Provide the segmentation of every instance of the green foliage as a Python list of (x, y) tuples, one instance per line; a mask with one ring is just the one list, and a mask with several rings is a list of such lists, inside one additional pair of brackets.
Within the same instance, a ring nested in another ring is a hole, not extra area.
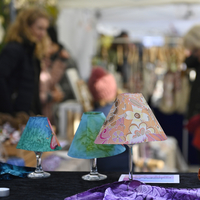
[[(7, 30), (8, 27), (10, 23), (9, 6), (10, 0), (0, 0), (0, 16), (2, 25), (5, 31), (6, 30)], [(4, 42), (3, 42), (1, 43), (0, 44), (0, 52), (4, 45)]]
[(58, 10), (57, 7), (53, 6), (50, 6), (46, 5), (45, 8), (48, 13), (50, 16), (50, 20), (52, 25), (54, 25), (57, 19), (58, 14)]
[(4, 0), (0, 0), (0, 15), (3, 20), (2, 24), (5, 30), (6, 29), (7, 29), (8, 26), (10, 22), (9, 7), (9, 1)]

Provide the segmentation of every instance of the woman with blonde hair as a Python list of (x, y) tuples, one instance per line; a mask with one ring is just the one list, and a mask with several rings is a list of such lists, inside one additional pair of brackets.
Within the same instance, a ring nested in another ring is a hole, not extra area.
[(44, 54), (45, 50), (45, 41), (47, 29), (49, 25), (49, 18), (46, 12), (40, 8), (28, 8), (20, 12), (17, 17), (13, 24), (9, 28), (5, 38), (6, 44), (2, 51), (0, 55), (0, 92), (1, 96), (0, 101), (0, 112), (4, 113), (8, 113), (12, 115), (18, 112), (24, 112), (28, 114), (41, 114), (41, 109), (39, 97), (39, 85), (40, 65), (40, 61)]

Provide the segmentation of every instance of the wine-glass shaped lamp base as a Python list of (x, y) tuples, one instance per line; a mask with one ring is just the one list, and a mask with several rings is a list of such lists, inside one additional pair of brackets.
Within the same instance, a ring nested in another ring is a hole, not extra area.
[(107, 176), (102, 174), (99, 174), (97, 170), (97, 158), (93, 158), (95, 159), (91, 159), (91, 169), (90, 174), (89, 174), (82, 176), (82, 179), (88, 181), (98, 181), (103, 180), (107, 178)]
[(133, 165), (132, 152), (132, 146), (134, 145), (130, 144), (128, 145), (129, 149), (129, 180), (133, 180)]
[(29, 174), (28, 173), (28, 178), (37, 179), (46, 178), (50, 176), (50, 173), (46, 172), (43, 171), (41, 164), (41, 160), (42, 152), (35, 152), (37, 161), (37, 165), (35, 171), (36, 172), (33, 172)]

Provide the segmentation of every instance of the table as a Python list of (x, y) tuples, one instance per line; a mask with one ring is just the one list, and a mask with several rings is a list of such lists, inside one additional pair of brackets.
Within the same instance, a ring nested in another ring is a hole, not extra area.
[[(18, 200), (22, 199), (25, 200), (42, 200), (46, 199), (51, 200), (62, 200), (67, 197), (87, 190), (107, 183), (111, 183), (117, 181), (121, 173), (105, 173), (108, 177), (107, 179), (102, 181), (92, 182), (85, 181), (81, 179), (82, 175), (89, 173), (87, 172), (50, 172), (51, 174), (50, 178), (36, 180), (27, 178), (15, 178), (12, 180), (0, 180), (0, 187), (10, 187), (10, 194), (8, 197), (4, 197), (1, 199)], [(200, 188), (200, 182), (197, 177), (197, 173), (161, 173), (164, 174), (180, 174), (180, 184), (149, 184), (162, 187), (185, 188)], [(150, 174), (156, 174), (155, 172)]]

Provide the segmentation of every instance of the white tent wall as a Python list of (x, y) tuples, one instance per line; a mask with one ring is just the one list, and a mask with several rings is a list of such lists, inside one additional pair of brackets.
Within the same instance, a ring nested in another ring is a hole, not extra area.
[(89, 76), (91, 67), (91, 62), (92, 56), (94, 56), (96, 49), (95, 50), (97, 37), (96, 25), (96, 21), (95, 12), (90, 10), (80, 9), (63, 9), (61, 11), (57, 22), (58, 32), (59, 41), (69, 50), (72, 56), (75, 60), (79, 69), (80, 75), (83, 80), (87, 80)]

